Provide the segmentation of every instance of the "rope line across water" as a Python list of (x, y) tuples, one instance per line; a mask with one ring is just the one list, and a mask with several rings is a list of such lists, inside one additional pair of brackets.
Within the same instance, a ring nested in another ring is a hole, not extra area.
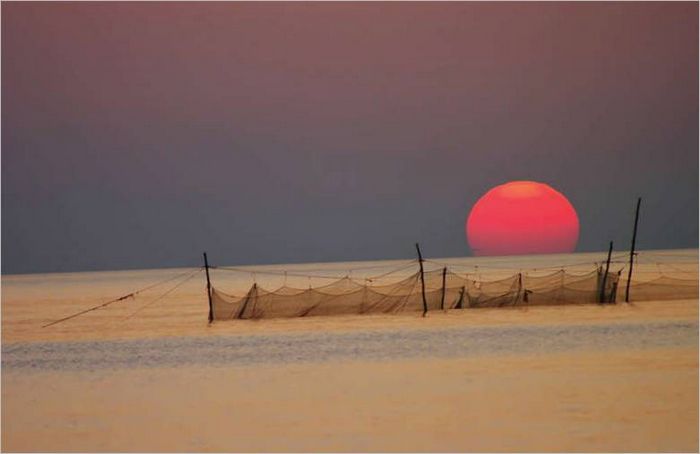
[(63, 318), (51, 322), (42, 326), (44, 328), (69, 320), (84, 314), (107, 306), (117, 302), (132, 298), (139, 294), (186, 275), (193, 274), (197, 271), (200, 271), (204, 268), (198, 267), (194, 271), (190, 270), (160, 281), (138, 290), (98, 305), (73, 314)]

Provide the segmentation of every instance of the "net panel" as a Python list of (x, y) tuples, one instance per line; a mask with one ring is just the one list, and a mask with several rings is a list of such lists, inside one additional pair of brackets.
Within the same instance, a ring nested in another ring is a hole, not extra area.
[[(518, 273), (502, 279), (488, 281), (478, 280), (475, 276), (455, 273), (445, 269), (425, 272), (421, 283), (420, 271), (392, 283), (378, 283), (366, 278), (363, 282), (344, 277), (325, 285), (306, 288), (293, 288), (285, 285), (274, 290), (263, 289), (255, 283), (245, 295), (236, 297), (225, 293), (216, 288), (212, 289), (213, 320), (277, 318), (355, 314), (418, 312), (424, 311), (424, 300), (428, 311), (447, 309), (482, 308), (527, 305), (583, 304), (615, 301), (619, 280), (619, 273), (609, 273), (605, 279), (601, 269), (585, 274), (573, 274), (561, 271), (541, 276), (531, 276)], [(601, 294), (604, 281), (606, 286)]]
[[(697, 299), (699, 296), (699, 283), (698, 279), (675, 278), (668, 276), (663, 275), (646, 281), (638, 281), (632, 280), (629, 293), (630, 297), (630, 301), (646, 301), (661, 300), (684, 299)], [(619, 287), (624, 293), (627, 284), (626, 280), (620, 282)]]

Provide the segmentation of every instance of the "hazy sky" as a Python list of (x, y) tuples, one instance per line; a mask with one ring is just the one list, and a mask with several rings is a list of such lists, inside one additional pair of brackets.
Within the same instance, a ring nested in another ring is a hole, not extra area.
[(414, 257), (414, 242), (419, 241), (427, 257), (470, 255), (463, 227), (469, 209), (489, 187), (514, 179), (544, 181), (567, 195), (582, 222), (578, 251), (606, 250), (611, 238), (619, 249), (629, 248), (636, 196), (643, 197), (638, 245), (642, 248), (698, 247), (698, 3), (6, 3), (2, 4), (2, 273), (189, 266), (199, 265), (203, 249), (216, 264), (248, 264)]

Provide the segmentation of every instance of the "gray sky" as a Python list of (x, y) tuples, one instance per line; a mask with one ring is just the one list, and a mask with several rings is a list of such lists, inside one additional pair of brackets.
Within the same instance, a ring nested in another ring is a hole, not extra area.
[(183, 266), (198, 265), (204, 249), (218, 265), (377, 259), (414, 257), (413, 243), (419, 240), (426, 256), (470, 256), (463, 230), (471, 205), (492, 186), (516, 179), (546, 182), (568, 196), (582, 222), (578, 251), (604, 250), (611, 239), (619, 250), (629, 248), (636, 196), (644, 197), (638, 243), (641, 248), (698, 247), (698, 3), (39, 3), (2, 3), (2, 273), (13, 273)]

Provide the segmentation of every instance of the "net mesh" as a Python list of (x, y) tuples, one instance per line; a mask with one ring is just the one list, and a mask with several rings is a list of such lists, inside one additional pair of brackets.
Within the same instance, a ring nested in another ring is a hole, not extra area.
[[(696, 299), (699, 295), (699, 284), (698, 279), (679, 278), (662, 275), (652, 279), (641, 281), (632, 280), (630, 286), (630, 301), (637, 301), (668, 300), (675, 299)], [(623, 289), (628, 285), (626, 280), (620, 283), (620, 288)]]
[[(608, 303), (615, 302), (617, 290), (620, 282), (619, 273), (605, 273), (601, 268), (585, 274), (574, 274), (562, 270), (540, 276), (532, 276), (520, 273), (496, 280), (482, 280), (474, 275), (456, 273), (446, 269), (424, 272), (422, 281), (420, 270), (390, 284), (377, 284), (368, 279), (363, 282), (347, 277), (341, 278), (325, 285), (305, 288), (297, 288), (283, 285), (275, 290), (264, 289), (255, 282), (244, 296), (231, 295), (212, 287), (212, 307), (214, 320), (279, 318), (329, 315), (412, 312), (456, 309), (528, 305), (546, 305)], [(653, 281), (635, 287), (634, 291), (639, 297), (656, 295), (655, 289), (659, 288), (658, 292), (669, 291), (668, 286), (682, 285), (684, 292), (691, 293), (691, 285)], [(697, 296), (697, 281), (693, 289)]]

